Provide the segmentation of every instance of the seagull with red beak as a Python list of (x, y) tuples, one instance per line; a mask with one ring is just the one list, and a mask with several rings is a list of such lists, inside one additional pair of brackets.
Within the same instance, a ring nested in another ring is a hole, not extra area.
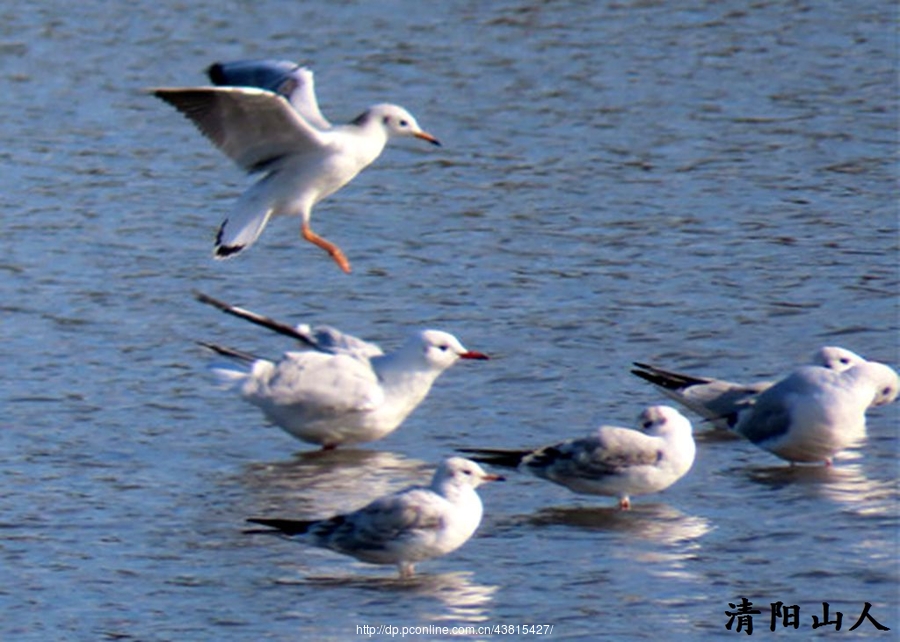
[(416, 331), (395, 351), (386, 354), (376, 345), (326, 326), (311, 328), (303, 324), (292, 330), (290, 326), (203, 295), (197, 295), (200, 301), (283, 334), (289, 334), (310, 349), (286, 352), (278, 362), (258, 357), (241, 351), (205, 343), (208, 348), (239, 363), (213, 366), (212, 370), (221, 384), (239, 392), (242, 398), (261, 409), (269, 420), (300, 440), (322, 446), (324, 450), (381, 439), (395, 430), (426, 397), (436, 379), (459, 360), (488, 360), (488, 355), (467, 349), (451, 333), (430, 329)]

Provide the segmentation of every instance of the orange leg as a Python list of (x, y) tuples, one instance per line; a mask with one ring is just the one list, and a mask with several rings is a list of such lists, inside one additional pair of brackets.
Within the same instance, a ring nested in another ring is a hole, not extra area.
[(312, 231), (307, 223), (303, 222), (301, 229), (302, 237), (306, 240), (316, 245), (327, 252), (343, 271), (347, 274), (351, 272), (350, 264), (341, 250), (334, 244), (321, 237)]

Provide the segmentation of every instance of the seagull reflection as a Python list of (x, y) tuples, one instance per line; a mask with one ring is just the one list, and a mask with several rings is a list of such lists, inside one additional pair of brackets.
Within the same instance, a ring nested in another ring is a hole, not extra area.
[(253, 493), (252, 511), (257, 513), (276, 512), (289, 512), (299, 517), (324, 515), (345, 512), (350, 508), (361, 506), (374, 499), (414, 483), (426, 483), (433, 472), (433, 466), (426, 462), (388, 451), (338, 449), (330, 451), (301, 452), (288, 460), (249, 464), (241, 475), (244, 486)]
[[(790, 488), (797, 488), (821, 498), (849, 506), (860, 515), (873, 516), (893, 516), (896, 511), (896, 480), (869, 479), (862, 464), (855, 463), (841, 467), (779, 466), (746, 469), (746, 475), (751, 482), (763, 485), (775, 490)], [(849, 453), (842, 453), (845, 460)]]
[(678, 544), (699, 539), (712, 530), (710, 522), (704, 518), (685, 514), (665, 504), (656, 503), (638, 506), (627, 512), (605, 507), (552, 507), (539, 510), (527, 520), (531, 523), (538, 526), (560, 525), (592, 530), (599, 530), (625, 533), (629, 537), (634, 537), (664, 544)]
[(434, 574), (420, 574), (404, 580), (396, 577), (367, 577), (358, 575), (338, 577), (332, 576), (307, 576), (296, 584), (305, 584), (312, 587), (349, 588), (374, 591), (381, 595), (387, 590), (405, 598), (436, 600), (443, 608), (435, 608), (431, 606), (421, 609), (416, 618), (424, 617), (427, 623), (456, 622), (473, 623), (486, 622), (491, 616), (490, 608), (495, 594), (500, 586), (483, 584), (473, 581), (473, 573), (465, 571)]
[(559, 525), (614, 533), (616, 538), (626, 541), (628, 545), (603, 546), (609, 558), (619, 560), (629, 568), (634, 570), (636, 561), (647, 574), (659, 578), (695, 581), (699, 579), (698, 565), (693, 563), (701, 554), (701, 539), (713, 530), (710, 521), (702, 517), (689, 515), (663, 504), (645, 504), (627, 512), (607, 508), (565, 507), (541, 509), (528, 520), (537, 526), (552, 526)]

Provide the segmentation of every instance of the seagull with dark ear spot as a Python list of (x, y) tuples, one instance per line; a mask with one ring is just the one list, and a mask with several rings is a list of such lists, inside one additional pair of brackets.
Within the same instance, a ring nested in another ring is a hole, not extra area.
[(314, 546), (328, 549), (373, 564), (392, 564), (397, 566), (401, 578), (413, 578), (416, 563), (450, 553), (466, 543), (474, 534), (482, 519), (483, 505), (475, 489), (484, 482), (504, 480), (501, 476), (487, 473), (475, 462), (459, 457), (452, 457), (441, 463), (428, 487), (412, 487), (398, 493), (381, 498), (356, 511), (320, 520), (297, 520), (277, 518), (251, 518), (246, 521), (274, 529), (266, 531), (254, 530), (249, 533), (275, 533)]
[(302, 238), (326, 251), (343, 271), (350, 273), (350, 263), (338, 246), (315, 233), (309, 226), (313, 207), (345, 185), (380, 155), (388, 140), (412, 136), (438, 146), (440, 141), (420, 127), (414, 117), (405, 108), (387, 103), (374, 104), (346, 125), (332, 125), (322, 115), (316, 101), (312, 71), (289, 62), (264, 60), (213, 64), (207, 72), (216, 86), (152, 89), (153, 94), (173, 106), (192, 122), (209, 140), (244, 171), (262, 176), (238, 200), (218, 231), (214, 255), (220, 259), (234, 256), (253, 245), (272, 216), (300, 216)]
[(651, 406), (643, 411), (639, 418), (639, 429), (603, 425), (585, 437), (575, 438), (533, 450), (512, 450), (473, 448), (458, 449), (475, 461), (503, 467), (512, 467), (563, 486), (579, 494), (613, 496), (619, 499), (619, 509), (626, 510), (631, 507), (630, 496), (659, 492), (669, 487), (689, 471), (696, 457), (691, 423), (674, 408), (666, 406)]

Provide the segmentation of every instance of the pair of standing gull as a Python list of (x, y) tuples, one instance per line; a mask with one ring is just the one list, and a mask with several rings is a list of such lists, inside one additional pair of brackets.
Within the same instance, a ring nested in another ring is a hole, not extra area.
[[(241, 197), (217, 234), (216, 257), (230, 257), (253, 244), (272, 215), (300, 215), (302, 236), (327, 251), (345, 272), (350, 264), (337, 246), (313, 233), (308, 225), (313, 205), (338, 190), (378, 156), (391, 136), (412, 136), (438, 144), (403, 107), (376, 104), (346, 126), (333, 127), (318, 111), (311, 71), (288, 62), (250, 61), (212, 65), (208, 74), (217, 87), (156, 89), (154, 93), (190, 118), (206, 136), (243, 169), (264, 176)], [(435, 379), (459, 359), (486, 359), (484, 355), (466, 350), (454, 336), (433, 330), (418, 333), (396, 352), (387, 355), (377, 346), (328, 327), (288, 326), (199, 294), (200, 300), (293, 337), (312, 350), (288, 353), (277, 363), (210, 344), (211, 349), (251, 364), (249, 369), (218, 368), (219, 377), (264, 411), (268, 418), (299, 438), (329, 448), (379, 439), (394, 430), (427, 394)], [(747, 385), (677, 374), (642, 364), (634, 371), (692, 410), (733, 430), (789, 461), (825, 461), (865, 437), (865, 409), (892, 401), (897, 395), (897, 375), (891, 369), (837, 348), (823, 348), (812, 363), (772, 386), (769, 382)], [(474, 488), (493, 478), (472, 461), (456, 457), (441, 463), (429, 489), (415, 488), (377, 501), (354, 513), (316, 522), (261, 519), (251, 520), (369, 562), (398, 564), (402, 576), (411, 575), (414, 562), (454, 550), (471, 536), (481, 519), (481, 503)], [(696, 454), (689, 421), (673, 408), (655, 405), (640, 415), (643, 432), (604, 425), (591, 436), (531, 451), (469, 450), (479, 460), (522, 468), (578, 492), (617, 496), (621, 508), (629, 507), (629, 496), (662, 490), (687, 473)]]

